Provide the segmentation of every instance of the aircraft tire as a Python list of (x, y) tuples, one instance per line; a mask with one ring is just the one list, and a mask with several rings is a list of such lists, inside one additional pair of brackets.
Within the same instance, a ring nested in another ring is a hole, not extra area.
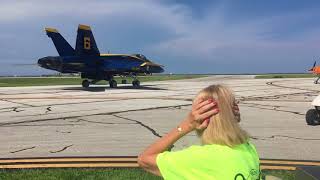
[(138, 79), (136, 82), (136, 86), (139, 87), (140, 87), (140, 81)]
[(132, 83), (133, 87), (137, 88), (140, 87), (140, 81), (136, 80), (132, 81)]
[(306, 121), (308, 125), (312, 125), (312, 126), (316, 125), (320, 125), (320, 117), (319, 112), (315, 109), (309, 109), (306, 114)]
[(135, 80), (133, 81), (132, 82), (133, 87), (136, 87), (136, 81)]
[(117, 82), (114, 80), (110, 80), (112, 81), (109, 81), (110, 88), (117, 88)]
[(82, 83), (82, 87), (87, 88), (89, 87), (90, 83), (88, 80), (83, 80)]

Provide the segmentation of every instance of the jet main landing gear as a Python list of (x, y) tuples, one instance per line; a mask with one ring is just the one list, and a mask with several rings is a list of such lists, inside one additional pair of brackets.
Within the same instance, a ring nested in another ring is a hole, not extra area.
[(110, 88), (117, 88), (117, 81), (113, 79), (109, 81)]
[(314, 82), (314, 84), (318, 84), (318, 82), (320, 79), (320, 77), (318, 77)]
[(137, 78), (137, 75), (133, 73), (133, 74), (130, 75), (131, 78), (133, 78), (132, 84), (134, 88), (139, 88), (140, 86), (140, 82)]
[(136, 79), (132, 81), (132, 83), (133, 87), (138, 88), (140, 87), (140, 81)]
[(86, 79), (82, 81), (82, 87), (87, 88), (91, 85), (89, 84), (95, 84), (99, 81), (101, 80), (94, 80), (90, 81)]
[[(99, 81), (101, 80), (93, 80), (91, 81), (87, 79), (84, 79), (82, 82), (82, 86), (83, 88), (87, 88), (91, 85), (89, 84), (95, 84)], [(133, 87), (135, 88), (139, 88), (140, 86), (140, 81), (138, 79), (134, 78), (132, 82)], [(109, 82), (110, 88), (117, 88), (117, 81), (113, 79), (110, 79)], [(126, 79), (122, 80), (122, 84), (126, 84), (128, 82), (125, 80)]]

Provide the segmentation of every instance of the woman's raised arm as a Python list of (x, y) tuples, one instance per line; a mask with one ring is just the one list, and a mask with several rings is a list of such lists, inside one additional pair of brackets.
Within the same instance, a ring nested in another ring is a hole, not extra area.
[(180, 124), (177, 128), (172, 129), (169, 133), (159, 139), (148, 147), (140, 154), (138, 158), (138, 165), (147, 171), (156, 175), (161, 176), (160, 172), (156, 163), (156, 159), (158, 154), (164, 152), (183, 136), (196, 129), (203, 129), (207, 127), (209, 122), (209, 118), (213, 115), (217, 114), (220, 111), (216, 107), (217, 104), (212, 99), (206, 100), (199, 99), (194, 101), (191, 112), (188, 115)]

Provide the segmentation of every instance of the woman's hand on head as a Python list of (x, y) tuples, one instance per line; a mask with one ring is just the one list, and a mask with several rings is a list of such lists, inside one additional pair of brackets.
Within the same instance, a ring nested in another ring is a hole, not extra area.
[(200, 98), (198, 98), (193, 102), (192, 107), (192, 109), (188, 116), (187, 120), (190, 125), (192, 129), (192, 130), (199, 129), (199, 130), (204, 129), (208, 126), (211, 117), (219, 112), (219, 110), (216, 102), (212, 99), (204, 100)]

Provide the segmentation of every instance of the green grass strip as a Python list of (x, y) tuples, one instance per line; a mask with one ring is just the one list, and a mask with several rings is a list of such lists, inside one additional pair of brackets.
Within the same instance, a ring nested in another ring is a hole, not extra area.
[[(100, 180), (104, 179), (113, 180), (128, 180), (128, 179), (132, 180), (136, 179), (143, 180), (161, 180), (162, 178), (151, 174), (146, 172), (139, 168), (95, 168), (97, 169), (89, 168), (91, 169), (85, 168), (67, 168), (63, 169), (57, 168), (59, 169), (30, 169), (8, 170), (0, 170), (0, 179), (19, 180), (21, 179), (26, 180)], [(284, 180), (295, 180), (295, 171), (275, 170), (263, 170), (262, 173), (263, 176), (270, 175), (278, 177)]]
[(312, 74), (265, 74), (263, 75), (258, 75), (254, 77), (257, 79), (266, 79), (281, 78), (312, 78), (316, 76)]

